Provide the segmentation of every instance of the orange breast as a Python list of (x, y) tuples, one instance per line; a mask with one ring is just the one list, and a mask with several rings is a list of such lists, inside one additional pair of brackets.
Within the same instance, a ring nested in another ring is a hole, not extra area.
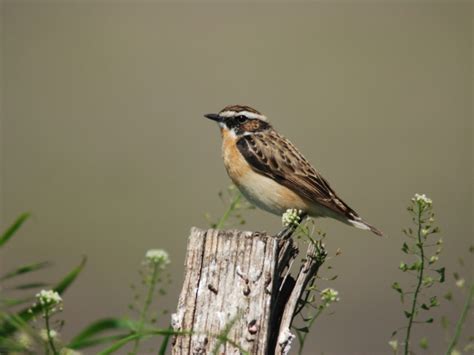
[(240, 185), (242, 179), (251, 169), (248, 164), (244, 158), (241, 154), (236, 146), (236, 137), (229, 130), (225, 129), (221, 129), (222, 139), (222, 154), (225, 166), (229, 176), (236, 185)]

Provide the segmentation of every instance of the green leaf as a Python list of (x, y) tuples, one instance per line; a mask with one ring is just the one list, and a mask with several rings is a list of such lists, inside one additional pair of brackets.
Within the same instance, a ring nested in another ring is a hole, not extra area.
[(421, 338), (419, 344), (421, 348), (426, 350), (428, 347), (428, 341), (426, 337)]
[(433, 323), (434, 319), (433, 318), (429, 318), (429, 319), (424, 322), (426, 323)]
[(29, 302), (32, 302), (34, 299), (35, 298), (30, 296), (22, 299), (5, 299), (5, 298), (0, 300), (0, 307), (11, 307)]
[(439, 274), (439, 278), (440, 277), (438, 281), (441, 283), (443, 283), (445, 280), (445, 267), (443, 267), (439, 269), (434, 270)]
[(421, 308), (425, 310), (429, 310), (431, 308), (429, 306), (424, 303), (421, 305)]
[(431, 298), (430, 296), (430, 307), (434, 307), (439, 306), (439, 302), (436, 296), (432, 296)]
[(403, 293), (403, 291), (399, 283), (398, 282), (394, 282), (392, 285), (392, 289), (393, 289), (400, 293)]
[(28, 213), (22, 213), (17, 219), (0, 237), (0, 247), (2, 247), (8, 240), (14, 236), (14, 235), (30, 216), (30, 214)]
[(50, 263), (46, 261), (42, 261), (44, 262), (39, 262), (22, 266), (14, 270), (7, 273), (1, 277), (0, 276), (0, 281), (3, 281), (23, 274), (28, 273), (42, 269), (50, 265)]
[(409, 252), (409, 247), (406, 242), (404, 242), (401, 250), (406, 254), (410, 253)]
[(404, 313), (406, 317), (406, 318), (410, 318), (411, 317), (411, 313), (407, 311), (404, 311)]
[(421, 261), (417, 261), (415, 262), (407, 268), (410, 270), (418, 271), (421, 270)]
[(398, 282), (394, 282), (392, 285), (392, 289), (396, 290), (400, 295), (400, 299), (403, 304), (404, 302), (404, 293), (399, 283)]
[(70, 343), (74, 346), (68, 346), (68, 348), (74, 349), (74, 350), (87, 348), (88, 347), (96, 346), (102, 344), (110, 343), (114, 341), (120, 340), (130, 335), (130, 333), (125, 333), (127, 334), (110, 335), (104, 336), (99, 336), (91, 338), (88, 338), (76, 343)]
[(132, 334), (118, 341), (111, 346), (104, 350), (99, 353), (98, 355), (107, 355), (111, 354), (127, 344), (128, 343), (134, 340), (143, 337), (139, 334)]
[(169, 341), (172, 335), (173, 328), (171, 326), (167, 329), (171, 332), (169, 334), (165, 335), (159, 350), (158, 355), (166, 355), (166, 351), (169, 343)]
[(84, 329), (76, 336), (75, 336), (67, 346), (69, 348), (75, 349), (82, 348), (82, 344), (86, 341), (89, 341), (93, 337), (105, 331), (118, 330), (124, 330), (133, 331), (134, 327), (133, 322), (126, 319), (104, 318), (106, 319), (100, 319), (89, 325)]
[(398, 332), (398, 330), (396, 330), (392, 332), (391, 337), (392, 339)]
[(298, 328), (294, 327), (294, 329), (300, 332), (305, 333), (309, 333), (309, 327), (305, 326), (307, 327)]
[(442, 328), (446, 330), (447, 328), (448, 330), (449, 324), (449, 320), (446, 316), (442, 316), (440, 321), (441, 325)]
[(59, 292), (57, 293), (61, 294), (72, 284), (83, 269), (86, 263), (87, 259), (86, 257), (83, 257), (81, 263), (68, 274), (54, 287), (54, 291)]
[(25, 290), (29, 289), (33, 289), (42, 287), (43, 288), (49, 285), (49, 284), (41, 282), (34, 282), (25, 284), (18, 285), (7, 289)]

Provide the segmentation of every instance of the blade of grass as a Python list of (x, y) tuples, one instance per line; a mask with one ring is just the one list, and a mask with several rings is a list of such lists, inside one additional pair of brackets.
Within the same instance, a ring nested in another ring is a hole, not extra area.
[(166, 337), (174, 335), (190, 335), (190, 332), (182, 331), (175, 331), (170, 328), (165, 329), (155, 329), (143, 331), (141, 334), (135, 333), (128, 336), (120, 340), (108, 348), (97, 354), (100, 355), (107, 355), (111, 354), (124, 346), (128, 343), (137, 339), (142, 338), (149, 337), (155, 335), (161, 335)]
[(168, 329), (170, 332), (170, 333), (166, 335), (165, 335), (159, 350), (158, 355), (166, 355), (166, 352), (169, 342), (170, 339), (173, 334), (171, 333), (173, 330), (173, 329), (170, 325)]
[(10, 287), (4, 288), (7, 290), (25, 290), (37, 288), (44, 288), (48, 286), (49, 286), (49, 284), (41, 282), (33, 282), (35, 283), (30, 283), (17, 285), (12, 287)]
[(128, 332), (127, 334), (109, 335), (108, 336), (96, 337), (89, 339), (85, 339), (81, 341), (73, 343), (72, 344), (67, 346), (67, 348), (76, 350), (98, 345), (108, 343), (122, 339), (130, 335)]
[(5, 308), (11, 307), (29, 302), (33, 302), (34, 301), (34, 297), (29, 296), (21, 299), (0, 299), (0, 306), (3, 307), (7, 307)]
[(14, 235), (18, 230), (30, 216), (30, 214), (28, 213), (22, 213), (16, 220), (0, 237), (0, 247), (2, 247), (8, 240), (14, 236)]
[(25, 265), (7, 273), (1, 277), (0, 276), (0, 281), (3, 281), (23, 274), (28, 273), (39, 270), (46, 267), (52, 265), (48, 262), (46, 261), (42, 261), (44, 262), (41, 262)]
[(90, 341), (92, 337), (94, 337), (101, 333), (105, 331), (118, 330), (125, 330), (134, 331), (134, 324), (129, 320), (125, 319), (105, 318), (94, 322), (81, 331), (78, 335), (73, 338), (67, 347), (70, 348), (77, 348), (82, 343), (86, 341)]

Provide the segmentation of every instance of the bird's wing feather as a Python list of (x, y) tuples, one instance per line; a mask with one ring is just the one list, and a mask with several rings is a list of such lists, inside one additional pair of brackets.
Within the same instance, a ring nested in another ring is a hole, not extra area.
[(237, 148), (255, 172), (262, 174), (283, 185), (308, 200), (316, 202), (337, 213), (343, 215), (349, 219), (358, 218), (358, 214), (354, 211), (337, 196), (328, 183), (311, 165), (289, 140), (279, 135), (276, 131), (272, 131), (265, 134), (254, 134), (241, 137), (237, 142)]

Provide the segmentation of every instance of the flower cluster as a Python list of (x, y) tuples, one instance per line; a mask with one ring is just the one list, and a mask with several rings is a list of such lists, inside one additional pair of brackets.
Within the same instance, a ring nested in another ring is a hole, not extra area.
[(163, 268), (170, 263), (170, 260), (169, 255), (165, 250), (159, 249), (151, 249), (146, 252), (145, 258), (147, 263), (150, 264), (160, 266), (158, 267)]
[(415, 193), (414, 198), (413, 196), (412, 201), (423, 207), (428, 207), (432, 206), (432, 199), (428, 198), (425, 194), (421, 194)]
[(283, 226), (287, 227), (291, 226), (295, 227), (298, 226), (301, 221), (301, 216), (302, 212), (301, 210), (293, 209), (288, 209), (282, 216), (282, 222)]
[(327, 288), (323, 290), (320, 292), (321, 299), (326, 306), (328, 306), (332, 303), (337, 302), (340, 300), (338, 296), (339, 295), (338, 291), (335, 290), (331, 288)]
[(33, 306), (39, 305), (40, 306), (44, 309), (52, 312), (56, 312), (57, 310), (62, 311), (62, 299), (58, 292), (57, 292), (53, 290), (41, 290), (40, 292), (36, 294), (37, 304), (36, 302)]

